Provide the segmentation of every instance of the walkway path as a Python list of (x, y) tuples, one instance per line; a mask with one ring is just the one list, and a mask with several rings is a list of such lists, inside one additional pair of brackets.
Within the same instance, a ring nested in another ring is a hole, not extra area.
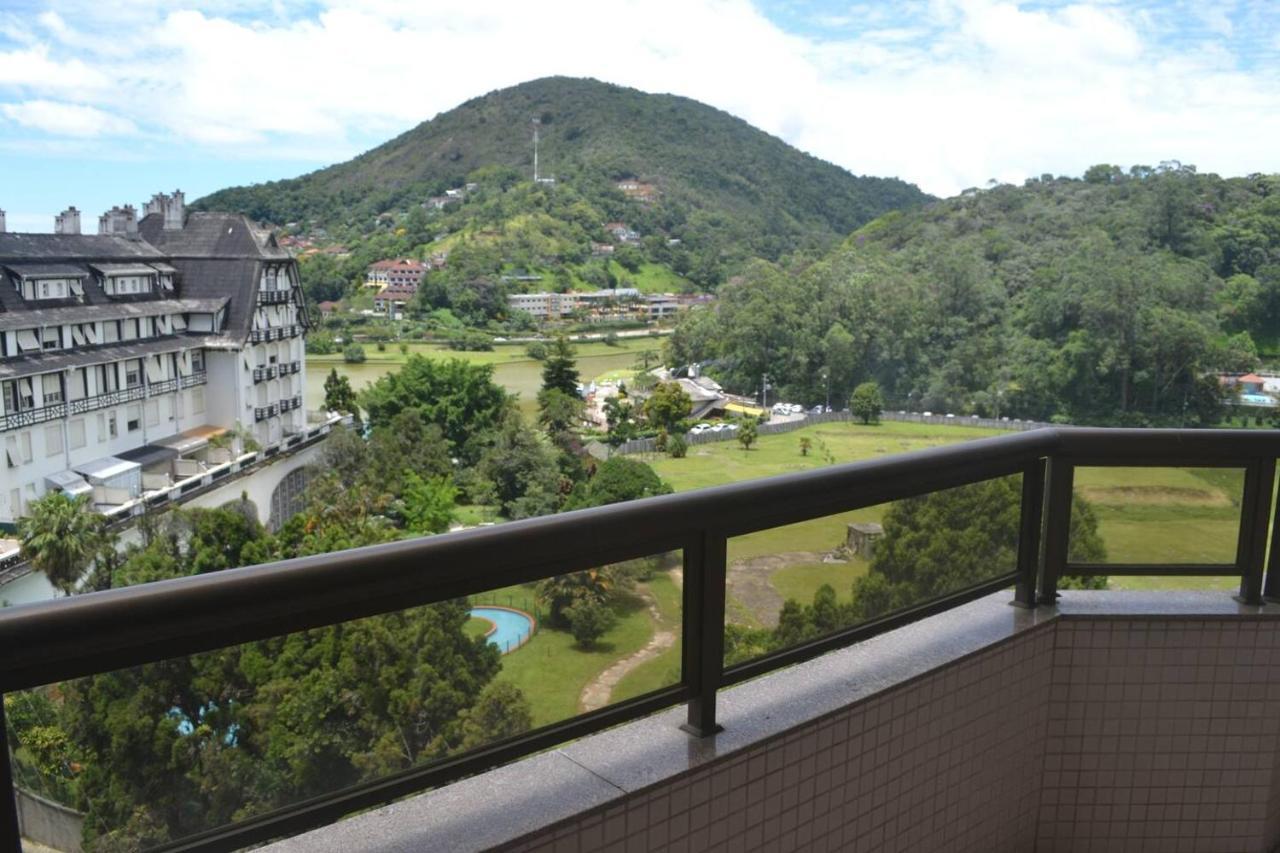
[[(676, 639), (675, 633), (669, 630), (658, 630), (644, 647), (631, 655), (614, 663), (586, 685), (580, 697), (580, 710), (584, 712), (599, 709), (609, 704), (613, 689), (630, 672), (673, 646)], [(662, 618), (656, 602), (648, 590), (642, 588), (640, 594), (644, 599), (654, 625), (661, 624)], [(677, 568), (670, 571), (670, 577), (679, 589), (682, 585), (682, 570)]]

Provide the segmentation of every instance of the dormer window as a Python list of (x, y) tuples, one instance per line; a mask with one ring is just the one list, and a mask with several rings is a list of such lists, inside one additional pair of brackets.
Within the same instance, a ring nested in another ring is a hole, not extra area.
[(127, 297), (151, 293), (155, 290), (156, 280), (161, 274), (157, 269), (145, 264), (111, 264), (103, 263), (93, 265), (94, 270), (99, 274), (104, 293), (110, 297)]
[(83, 295), (83, 280), (88, 274), (86, 269), (67, 264), (11, 264), (6, 267), (15, 290), (25, 301), (62, 300)]

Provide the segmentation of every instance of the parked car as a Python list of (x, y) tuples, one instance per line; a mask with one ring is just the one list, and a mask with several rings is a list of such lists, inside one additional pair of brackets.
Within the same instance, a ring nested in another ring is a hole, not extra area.
[(712, 428), (710, 424), (704, 423), (699, 423), (693, 427), (690, 431), (691, 434), (698, 435), (711, 431)]
[(823, 406), (817, 405), (808, 410), (810, 414), (823, 414)]

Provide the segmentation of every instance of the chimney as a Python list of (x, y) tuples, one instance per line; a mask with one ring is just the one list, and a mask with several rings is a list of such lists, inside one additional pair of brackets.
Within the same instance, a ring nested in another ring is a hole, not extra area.
[(66, 235), (78, 235), (81, 233), (80, 226), (80, 213), (73, 205), (55, 217), (55, 233)]
[(5, 233), (6, 230), (5, 213), (1, 208), (0, 210), (0, 233)]
[(100, 217), (98, 234), (131, 237), (135, 237), (137, 233), (137, 218), (135, 208), (131, 205), (115, 206)]
[(179, 190), (175, 190), (171, 196), (165, 197), (163, 230), (182, 230), (185, 220), (185, 211), (184, 194)]

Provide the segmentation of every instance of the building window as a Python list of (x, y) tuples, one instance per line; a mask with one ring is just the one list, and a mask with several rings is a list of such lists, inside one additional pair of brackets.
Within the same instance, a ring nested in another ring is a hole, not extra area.
[(87, 443), (86, 426), (84, 418), (70, 420), (68, 423), (69, 447), (73, 450), (85, 447)]
[(142, 416), (141, 407), (137, 405), (129, 405), (126, 410), (126, 431), (131, 432), (140, 429)]
[(191, 352), (191, 361), (192, 369), (197, 372), (205, 370), (205, 363), (203, 349), (198, 349)]
[(46, 406), (63, 402), (64, 399), (60, 376), (57, 374), (46, 374), (41, 377), (43, 402)]
[(192, 390), (192, 410), (193, 414), (203, 414), (205, 410), (205, 389), (202, 387), (198, 387)]
[(148, 426), (157, 426), (160, 422), (160, 409), (158, 400), (151, 400), (146, 403), (146, 421)]
[(126, 370), (126, 388), (131, 388), (138, 387), (142, 383), (141, 374), (141, 359), (132, 359), (125, 362)]
[(61, 330), (59, 326), (52, 328), (46, 328), (41, 330), (42, 348), (45, 350), (55, 350), (61, 348)]
[(118, 437), (118, 432), (117, 413), (113, 411), (108, 413), (107, 417), (108, 433), (109, 438), (113, 439)]
[(46, 456), (53, 457), (64, 452), (62, 429), (61, 424), (51, 424), (45, 428)]

